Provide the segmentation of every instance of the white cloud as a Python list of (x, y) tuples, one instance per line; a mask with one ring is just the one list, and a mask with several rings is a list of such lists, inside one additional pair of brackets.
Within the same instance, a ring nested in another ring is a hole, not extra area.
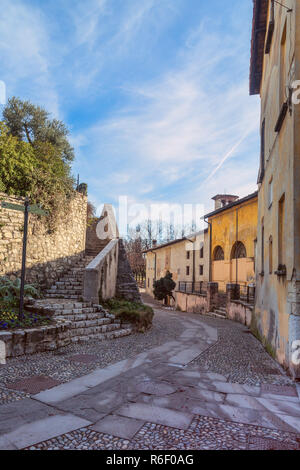
[(6, 82), (8, 95), (17, 94), (20, 88), (26, 89), (32, 100), (44, 106), (58, 117), (59, 113), (59, 103), (54, 81), (49, 70), (50, 40), (45, 25), (44, 18), (39, 9), (29, 8), (21, 2), (17, 0), (13, 2), (6, 0), (2, 0), (1, 5), (2, 14), (0, 18), (0, 62), (5, 65), (2, 70), (2, 77)]
[[(195, 35), (188, 42), (188, 48), (180, 49), (178, 64), (163, 75), (151, 81), (128, 86), (124, 83), (123, 90), (127, 97), (127, 105), (111, 115), (108, 119), (102, 120), (86, 131), (94, 157), (100, 162), (104, 155), (109, 155), (113, 164), (118, 163), (126, 173), (131, 173), (131, 181), (135, 181), (134, 186), (127, 185), (128, 194), (139, 195), (142, 200), (150, 191), (163, 199), (169, 187), (170, 198), (174, 197), (172, 185), (179, 183), (182, 197), (189, 194), (191, 185), (202, 185), (209, 176), (213, 176), (211, 184), (215, 184), (224, 168), (231, 167), (230, 160), (239, 156), (248, 159), (247, 152), (252, 149), (258, 127), (259, 105), (258, 100), (248, 97), (248, 78), (240, 77), (239, 55), (242, 47), (236, 44), (235, 38), (210, 34)], [(241, 185), (241, 178), (228, 180), (228, 191), (251, 187), (245, 171), (245, 185)], [(124, 186), (115, 178), (109, 189), (109, 193), (126, 190)], [(253, 186), (255, 190), (256, 175), (253, 179)], [(229, 60), (232, 65), (232, 69), (228, 66)]]

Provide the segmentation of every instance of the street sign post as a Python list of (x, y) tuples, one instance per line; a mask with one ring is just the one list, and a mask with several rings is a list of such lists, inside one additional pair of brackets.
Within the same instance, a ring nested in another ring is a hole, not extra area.
[(23, 242), (22, 259), (21, 282), (20, 290), (19, 309), (19, 320), (23, 320), (24, 295), (25, 278), (26, 270), (26, 256), (27, 246), (28, 224), (28, 217), (29, 213), (43, 216), (47, 215), (47, 212), (42, 210), (38, 205), (29, 205), (29, 199), (26, 197), (24, 205), (15, 204), (2, 201), (1, 207), (5, 209), (14, 210), (24, 212), (24, 221)]

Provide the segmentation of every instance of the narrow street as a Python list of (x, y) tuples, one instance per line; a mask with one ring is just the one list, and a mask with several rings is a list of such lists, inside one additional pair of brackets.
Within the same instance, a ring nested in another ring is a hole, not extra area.
[(109, 341), (73, 345), (56, 352), (38, 354), (8, 360), (6, 365), (0, 365), (0, 449), (201, 449), (300, 449), (300, 387), (292, 381), (244, 326), (225, 320), (178, 312), (163, 307), (144, 295), (144, 301), (153, 304), (155, 315), (152, 329), (144, 334), (137, 334)]

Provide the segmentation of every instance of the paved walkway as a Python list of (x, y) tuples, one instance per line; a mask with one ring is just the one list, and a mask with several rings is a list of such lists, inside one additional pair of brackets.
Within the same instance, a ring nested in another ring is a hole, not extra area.
[[(86, 374), (60, 384), (34, 395), (21, 395), (0, 406), (0, 449), (187, 449), (300, 449), (300, 389), (283, 372), (251, 334), (245, 332), (245, 327), (231, 322), (171, 311), (156, 306), (155, 318), (175, 327), (176, 334), (155, 347), (141, 346), (141, 352), (130, 355), (116, 362), (115, 358), (107, 365), (95, 367)], [(14, 361), (12, 366), (10, 362), (0, 369), (0, 375), (3, 379), (8, 375), (12, 379), (12, 367), (16, 370), (22, 361)], [(45, 356), (43, 365), (51, 364), (51, 355)], [(126, 338), (121, 338), (111, 344), (122, 344)], [(9, 380), (2, 389), (10, 385)], [(96, 346), (101, 349), (101, 342)]]

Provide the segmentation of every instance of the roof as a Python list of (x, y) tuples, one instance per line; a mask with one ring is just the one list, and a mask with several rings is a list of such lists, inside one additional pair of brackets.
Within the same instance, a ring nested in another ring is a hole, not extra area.
[(260, 94), (260, 88), (262, 76), (263, 66), (264, 53), (265, 49), (265, 39), (267, 27), (268, 4), (268, 0), (253, 0), (253, 14), (252, 31), (251, 48), (250, 71), (250, 95)]
[(257, 197), (258, 195), (258, 191), (255, 192), (245, 197), (226, 205), (227, 206), (225, 206), (214, 211), (205, 215), (204, 218), (207, 218), (218, 214), (232, 208), (233, 207), (238, 206), (248, 201)]
[(168, 242), (164, 244), (155, 246), (147, 250), (144, 250), (143, 253), (146, 253), (154, 251), (176, 244), (180, 243), (184, 241), (189, 241), (189, 238), (203, 233), (203, 234), (208, 232), (208, 231), (207, 227), (206, 229), (199, 232), (194, 233), (189, 235), (189, 236), (178, 239)]
[(215, 196), (211, 199), (213, 200), (217, 200), (223, 197), (237, 198), (239, 197), (235, 195), (225, 194), (219, 194)]

